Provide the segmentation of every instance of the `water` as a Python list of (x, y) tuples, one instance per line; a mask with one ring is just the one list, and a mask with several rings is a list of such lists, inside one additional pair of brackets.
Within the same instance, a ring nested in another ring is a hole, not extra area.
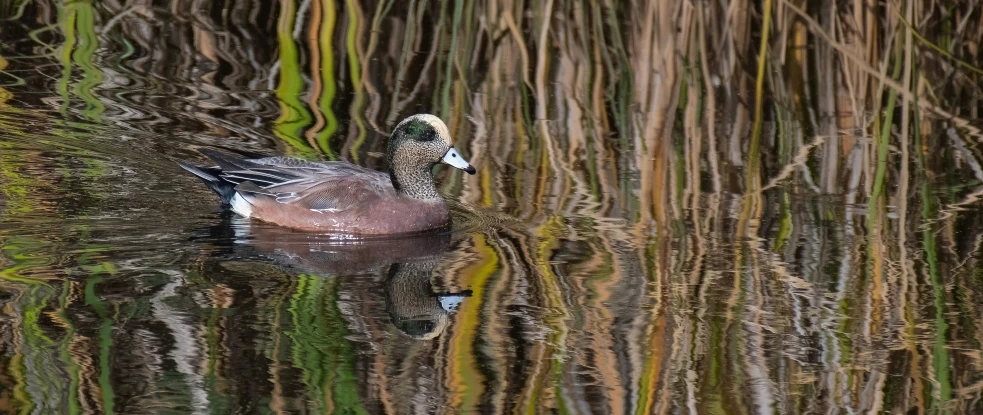
[[(756, 73), (728, 66), (728, 48), (714, 48), (706, 71), (680, 63), (674, 76), (638, 58), (642, 35), (604, 3), (555, 2), (527, 7), (439, 3), (221, 2), (217, 1), (64, 3), (40, 0), (7, 2), (0, 25), (0, 410), (9, 413), (874, 413), (983, 413), (983, 292), (979, 188), (983, 183), (972, 119), (958, 128), (925, 112), (889, 144), (886, 164), (877, 164), (878, 140), (853, 126), (870, 120), (824, 114), (820, 88), (778, 79), (768, 99), (757, 140), (749, 89)], [(475, 177), (441, 167), (435, 176), (455, 215), (451, 234), (387, 241), (341, 243), (240, 218), (222, 211), (213, 195), (171, 159), (203, 160), (194, 148), (212, 146), (351, 162), (384, 170), (385, 135), (402, 117), (429, 111), (447, 120), (458, 148), (479, 170)], [(623, 30), (598, 32), (607, 16)], [(542, 7), (553, 7), (550, 27), (542, 24)], [(803, 96), (813, 104), (789, 104)]]

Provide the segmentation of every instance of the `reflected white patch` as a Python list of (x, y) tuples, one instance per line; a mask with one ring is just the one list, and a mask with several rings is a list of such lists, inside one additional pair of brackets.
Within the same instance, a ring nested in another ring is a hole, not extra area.
[(340, 210), (342, 209), (332, 208), (327, 208), (323, 209), (310, 209), (311, 211), (322, 214), (327, 213), (334, 213), (342, 211)]
[(471, 165), (452, 147), (445, 155), (442, 160), (442, 162), (452, 166), (459, 169), (465, 170)]
[(231, 207), (234, 212), (247, 218), (251, 216), (252, 208), (251, 204), (243, 198), (240, 194), (236, 193), (231, 201)]
[(247, 217), (239, 216), (233, 216), (230, 220), (230, 225), (234, 232), (236, 239), (235, 243), (248, 243), (247, 239), (251, 234), (251, 229), (252, 223)]
[(458, 308), (462, 301), (464, 300), (465, 296), (459, 295), (449, 295), (440, 297), (441, 306), (444, 310), (449, 312), (454, 311)]

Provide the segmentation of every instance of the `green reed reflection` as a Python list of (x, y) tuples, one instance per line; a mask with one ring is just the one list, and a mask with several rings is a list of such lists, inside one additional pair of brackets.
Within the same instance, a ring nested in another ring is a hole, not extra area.
[(66, 113), (67, 109), (71, 104), (71, 99), (68, 92), (75, 64), (82, 70), (83, 78), (74, 84), (74, 94), (85, 102), (86, 107), (81, 113), (91, 120), (98, 122), (98, 116), (105, 111), (104, 104), (93, 94), (93, 90), (102, 83), (103, 79), (101, 69), (93, 62), (94, 54), (98, 47), (98, 40), (95, 28), (93, 5), (89, 2), (83, 1), (76, 1), (59, 8), (59, 17), (61, 32), (65, 37), (65, 42), (61, 45), (62, 77), (59, 83), (59, 89), (62, 94), (62, 112)]
[(364, 104), (364, 91), (362, 83), (362, 57), (359, 53), (357, 44), (364, 31), (365, 20), (362, 14), (362, 9), (355, 0), (346, 0), (347, 20), (347, 29), (345, 37), (345, 41), (350, 81), (354, 96), (350, 111), (352, 120), (355, 124), (356, 136), (351, 145), (350, 154), (351, 159), (355, 161), (359, 160), (358, 148), (363, 144), (367, 133), (365, 124), (361, 115)]
[[(32, 0), (0, 5), (0, 42), (0, 324), (1, 412), (225, 412), (742, 413), (980, 413), (983, 395), (980, 257), (983, 189), (978, 43), (983, 34), (976, 2), (612, 1), (328, 1), (324, 0), (112, 2)], [(384, 171), (385, 134), (407, 114), (431, 112), (443, 116), (458, 147), (481, 173), (473, 177), (437, 168), (439, 187), (455, 208), (453, 240), (430, 281), (435, 293), (471, 290), (432, 338), (400, 335), (386, 312), (384, 260), (300, 245), (325, 256), (311, 265), (303, 255), (281, 255), (289, 244), (262, 238), (263, 224), (220, 214), (215, 199), (176, 171), (170, 159), (193, 157), (202, 145), (352, 162)], [(319, 275), (320, 261), (341, 266)]]
[(294, 152), (299, 155), (313, 156), (314, 152), (302, 138), (302, 131), (312, 120), (311, 114), (300, 98), (305, 86), (296, 44), (293, 35), (295, 30), (296, 6), (292, 0), (281, 0), (282, 12), (277, 24), (277, 34), (279, 42), (279, 84), (276, 90), (280, 104), (281, 114), (275, 123), (274, 132), (276, 136), (289, 144)]
[[(932, 412), (939, 413), (950, 413), (949, 403), (952, 398), (952, 381), (950, 377), (950, 359), (947, 338), (949, 326), (946, 316), (947, 312), (946, 299), (947, 295), (939, 264), (938, 249), (935, 233), (932, 229), (925, 227), (922, 232), (922, 248), (925, 254), (924, 259), (924, 266), (929, 274), (925, 277), (931, 286), (932, 298), (932, 309), (934, 309), (933, 341), (930, 353), (933, 369), (931, 379), (932, 388), (924, 391), (924, 398)], [(924, 222), (931, 222), (935, 220), (938, 206), (929, 181), (925, 180), (922, 185), (919, 192), (921, 204), (921, 215)], [(924, 154), (920, 154), (917, 159), (920, 166), (926, 163)]]
[(71, 293), (73, 284), (64, 284), (58, 298), (58, 316), (65, 329), (65, 333), (63, 339), (60, 343), (58, 349), (58, 359), (64, 367), (64, 369), (70, 381), (70, 386), (68, 390), (67, 401), (68, 412), (74, 415), (82, 412), (79, 404), (78, 394), (80, 383), (80, 369), (77, 363), (73, 358), (70, 347), (71, 343), (71, 339), (75, 338), (76, 330), (69, 317), (66, 311), (69, 304), (69, 297)]
[(28, 252), (41, 245), (27, 238), (13, 241), (3, 247), (2, 254), (13, 261), (14, 265), (0, 272), (0, 278), (6, 280), (3, 284), (4, 290), (13, 293), (17, 296), (22, 318), (11, 327), (16, 329), (15, 344), (15, 353), (5, 363), (5, 367), (14, 382), (12, 390), (13, 405), (22, 413), (29, 413), (45, 398), (57, 398), (61, 392), (57, 384), (50, 381), (58, 376), (57, 367), (36, 364), (46, 360), (54, 342), (39, 328), (38, 320), (52, 294), (53, 288), (41, 281), (34, 281), (19, 276), (20, 272), (38, 264), (37, 258), (32, 261)]
[(296, 289), (290, 300), (288, 309), (292, 317), (293, 329), (287, 332), (292, 342), (292, 355), (295, 366), (303, 372), (303, 381), (315, 406), (309, 409), (316, 412), (367, 413), (357, 392), (358, 382), (353, 366), (355, 347), (348, 338), (351, 334), (338, 307), (338, 278), (303, 275), (298, 277)]
[[(337, 11), (334, 3), (316, 1), (312, 7), (313, 14), (311, 28), (311, 36), (317, 39), (317, 47), (312, 47), (312, 57), (318, 57), (317, 67), (312, 69), (312, 73), (315, 77), (313, 98), (317, 98), (315, 114), (317, 122), (312, 128), (318, 147), (324, 154), (325, 158), (332, 160), (337, 157), (331, 148), (331, 139), (338, 129), (338, 121), (333, 108), (336, 90), (335, 70), (334, 61), (335, 49), (333, 43)], [(321, 8), (321, 14), (316, 12)]]
[[(91, 266), (83, 266), (83, 269), (91, 275), (86, 281), (84, 291), (85, 303), (93, 309), (100, 320), (98, 334), (99, 351), (98, 356), (99, 365), (98, 372), (98, 384), (101, 394), (102, 412), (109, 414), (114, 413), (115, 397), (110, 380), (111, 373), (110, 358), (113, 345), (113, 338), (112, 334), (115, 317), (111, 315), (105, 304), (95, 293), (96, 286), (105, 279), (103, 275), (113, 275), (113, 267), (111, 263), (102, 263)], [(78, 260), (82, 264), (88, 262), (86, 253)]]
[[(80, 413), (77, 402), (78, 370), (66, 352), (73, 335), (72, 325), (63, 313), (59, 318), (67, 330), (64, 335), (52, 338), (51, 332), (42, 327), (42, 320), (47, 320), (51, 300), (59, 298), (64, 306), (64, 297), (57, 294), (56, 282), (39, 279), (32, 274), (51, 265), (51, 259), (38, 254), (50, 250), (50, 244), (33, 238), (12, 236), (5, 238), (0, 254), (13, 262), (0, 271), (0, 278), (4, 281), (0, 286), (4, 291), (15, 295), (15, 304), (9, 304), (19, 310), (19, 316), (10, 327), (15, 330), (14, 355), (4, 365), (14, 380), (13, 391), (13, 409), (20, 413), (32, 413), (36, 411), (53, 411), (57, 408), (66, 408), (69, 413)], [(71, 381), (70, 388), (66, 388), (61, 380), (66, 373)], [(51, 363), (60, 361), (68, 364), (63, 367)], [(63, 284), (66, 291), (69, 284)]]

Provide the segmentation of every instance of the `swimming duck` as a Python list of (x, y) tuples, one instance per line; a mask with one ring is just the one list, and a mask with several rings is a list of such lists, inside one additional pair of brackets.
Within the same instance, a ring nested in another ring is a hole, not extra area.
[(419, 233), (449, 227), (450, 217), (446, 203), (436, 190), (431, 169), (438, 163), (444, 163), (473, 175), (477, 171), (452, 147), (448, 127), (435, 115), (421, 114), (408, 117), (396, 126), (388, 142), (386, 156), (390, 169), (389, 174), (342, 162), (314, 162), (286, 156), (253, 158), (209, 148), (198, 149), (218, 165), (213, 167), (202, 167), (180, 161), (179, 165), (195, 175), (220, 196), (223, 202), (240, 215), (299, 230), (344, 234), (359, 237), (368, 237)]

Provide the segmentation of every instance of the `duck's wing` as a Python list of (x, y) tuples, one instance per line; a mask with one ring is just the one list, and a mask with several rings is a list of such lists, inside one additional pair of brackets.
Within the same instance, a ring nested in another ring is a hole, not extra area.
[(222, 170), (220, 177), (229, 182), (236, 184), (251, 182), (261, 188), (271, 187), (299, 180), (311, 180), (324, 173), (338, 170), (348, 163), (338, 162), (313, 162), (301, 159), (289, 157), (272, 157), (256, 159), (238, 159), (232, 160), (233, 164), (228, 161), (217, 158), (209, 154), (211, 158), (217, 162)]
[(214, 161), (218, 166), (206, 168), (210, 178), (220, 181), (236, 194), (240, 194), (252, 203), (274, 203), (283, 204), (285, 208), (299, 208), (322, 213), (348, 211), (359, 206), (366, 206), (379, 199), (396, 195), (389, 176), (385, 173), (361, 167), (345, 162), (317, 162), (284, 156), (253, 158), (216, 149), (204, 148), (199, 150)]
[(248, 179), (235, 188), (239, 193), (257, 198), (268, 198), (291, 207), (326, 213), (344, 212), (362, 206), (367, 206), (375, 200), (395, 196), (395, 191), (387, 174), (342, 162), (332, 162), (314, 163), (290, 158), (288, 163), (295, 164), (287, 167), (279, 166), (275, 168), (254, 168), (244, 172), (228, 173), (234, 175), (236, 179)]

